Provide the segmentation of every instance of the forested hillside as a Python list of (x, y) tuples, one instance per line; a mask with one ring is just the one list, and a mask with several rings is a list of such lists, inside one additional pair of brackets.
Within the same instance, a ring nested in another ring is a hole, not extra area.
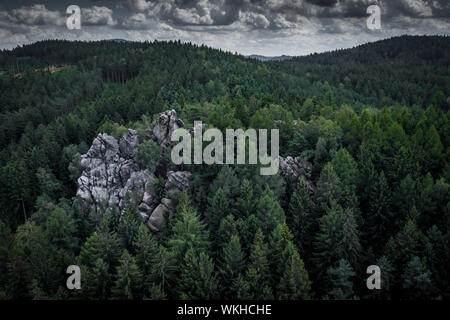
[(332, 85), (350, 89), (362, 94), (370, 104), (380, 107), (393, 104), (410, 105), (424, 105), (433, 104), (444, 107), (448, 102), (444, 93), (448, 93), (449, 87), (448, 79), (450, 63), (449, 51), (450, 43), (448, 37), (434, 36), (403, 36), (367, 44), (355, 48), (305, 56), (286, 61), (273, 63), (277, 69), (299, 76), (306, 76), (312, 81), (327, 81)]
[[(0, 53), (0, 298), (5, 299), (376, 299), (448, 299), (450, 295), (450, 192), (450, 113), (449, 38), (403, 36), (344, 50), (281, 61), (263, 62), (207, 47), (177, 42), (140, 43), (111, 41), (91, 42), (44, 41)], [(148, 138), (148, 132), (162, 112), (173, 109), (188, 128), (198, 119), (211, 128), (280, 128), (280, 155), (295, 162), (295, 174), (260, 175), (255, 165), (191, 165), (178, 168), (167, 162), (168, 151)], [(112, 205), (88, 211), (78, 195), (80, 176), (87, 170), (80, 161), (100, 132), (119, 140), (134, 129), (140, 142), (135, 164), (153, 176), (154, 204), (171, 197), (174, 208), (162, 233), (156, 236), (139, 213), (139, 208), (127, 197), (123, 211)], [(189, 187), (182, 192), (166, 195), (164, 188), (170, 170), (189, 171)], [(66, 267), (73, 264), (82, 266), (82, 290), (66, 289)], [(367, 266), (378, 265), (382, 271), (382, 290), (367, 290)]]

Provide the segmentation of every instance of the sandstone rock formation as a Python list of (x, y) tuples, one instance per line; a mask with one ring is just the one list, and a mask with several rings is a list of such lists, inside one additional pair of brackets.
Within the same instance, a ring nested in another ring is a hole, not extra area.
[(314, 192), (315, 188), (311, 181), (312, 169), (312, 164), (309, 162), (304, 160), (299, 157), (294, 157), (288, 156), (284, 158), (280, 156), (279, 159), (279, 171), (282, 177), (286, 179), (289, 178), (294, 182), (298, 182), (300, 179), (304, 179), (310, 192)]
[[(136, 160), (140, 138), (135, 130), (130, 129), (118, 142), (114, 137), (104, 133), (99, 134), (94, 140), (91, 147), (87, 153), (81, 157), (82, 174), (78, 180), (77, 198), (81, 199), (82, 208), (91, 214), (100, 216), (107, 208), (122, 211), (125, 206), (125, 201), (128, 197), (137, 208), (150, 230), (156, 235), (160, 235), (164, 227), (174, 210), (174, 202), (170, 198), (174, 190), (184, 191), (189, 187), (189, 178), (192, 174), (187, 171), (177, 171), (157, 172), (165, 178), (164, 191), (160, 203), (154, 186), (155, 174), (145, 168), (141, 168)], [(172, 145), (171, 136), (174, 130), (184, 126), (183, 122), (177, 118), (175, 109), (160, 114), (153, 125), (145, 133), (145, 138), (154, 140), (162, 148), (163, 152)], [(312, 164), (297, 157), (280, 157), (279, 170), (282, 177), (296, 182), (301, 178), (305, 180), (310, 191), (314, 192), (314, 187), (311, 182)]]
[[(124, 207), (127, 194), (129, 198), (138, 209), (143, 219), (147, 221), (150, 230), (156, 234), (160, 233), (170, 215), (174, 210), (169, 191), (175, 189), (182, 191), (188, 188), (190, 173), (185, 171), (169, 171), (166, 176), (166, 181), (163, 199), (158, 203), (155, 189), (153, 185), (155, 175), (146, 168), (141, 168), (135, 159), (140, 141), (137, 131), (131, 129), (118, 141), (113, 137), (104, 133), (100, 134), (95, 138), (89, 151), (81, 157), (82, 174), (78, 180), (77, 198), (81, 199), (82, 208), (92, 214), (100, 215), (108, 208), (116, 208), (121, 211)], [(147, 137), (156, 141), (161, 148), (165, 149), (171, 145), (170, 137), (174, 130), (183, 126), (183, 122), (177, 118), (174, 109), (160, 114), (155, 123), (146, 133)]]
[(158, 143), (159, 147), (166, 148), (172, 144), (171, 140), (171, 136), (174, 130), (185, 126), (182, 120), (177, 118), (175, 110), (170, 110), (159, 114), (155, 124), (151, 128), (146, 131), (146, 137), (153, 140)]

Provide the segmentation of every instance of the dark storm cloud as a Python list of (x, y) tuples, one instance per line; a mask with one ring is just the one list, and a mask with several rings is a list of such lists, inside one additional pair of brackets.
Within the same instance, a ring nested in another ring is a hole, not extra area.
[(338, 0), (305, 0), (308, 2), (312, 4), (314, 4), (318, 6), (325, 7), (332, 7), (336, 5), (337, 1)]
[[(305, 50), (323, 51), (327, 48), (344, 47), (347, 43), (356, 44), (394, 35), (405, 34), (449, 34), (450, 0), (444, 0), (40, 0), (41, 4), (35, 4), (30, 0), (18, 0), (0, 5), (0, 45), (31, 41), (41, 38), (59, 38), (68, 35), (80, 39), (100, 39), (107, 37), (122, 37), (132, 40), (179, 39), (203, 43), (236, 51), (252, 47), (259, 51), (271, 46), (273, 52), (298, 48)], [(82, 31), (68, 33), (64, 23), (67, 18), (65, 10), (69, 4), (78, 4), (82, 10)], [(368, 5), (377, 4), (381, 9), (382, 31), (369, 30), (366, 25)]]
[[(365, 12), (370, 4), (377, 4), (381, 7), (384, 18), (388, 22), (392, 19), (398, 20), (399, 16), (410, 18), (450, 18), (450, 5), (448, 0), (308, 0), (92, 0), (92, 2), (110, 4), (129, 10), (132, 14), (122, 19), (121, 25), (128, 28), (132, 25), (138, 28), (140, 20), (144, 26), (148, 24), (148, 19), (152, 19), (173, 25), (179, 28), (195, 26), (226, 26), (240, 21), (245, 27), (257, 29), (276, 30), (287, 28), (296, 28), (295, 24), (311, 18), (326, 19), (331, 18), (335, 19), (356, 18), (363, 19), (369, 15)], [(329, 26), (330, 22), (328, 20), (325, 27)]]

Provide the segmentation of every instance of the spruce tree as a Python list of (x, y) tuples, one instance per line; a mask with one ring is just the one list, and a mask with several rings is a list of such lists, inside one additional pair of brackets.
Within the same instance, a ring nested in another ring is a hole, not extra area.
[(274, 193), (268, 188), (266, 188), (258, 202), (256, 211), (257, 215), (262, 227), (264, 234), (269, 234), (275, 229), (278, 224), (285, 222), (285, 215), (283, 210), (275, 197)]
[(352, 279), (355, 275), (355, 273), (353, 269), (346, 259), (341, 259), (337, 267), (336, 268), (330, 267), (327, 272), (330, 277), (331, 289), (328, 293), (329, 297), (335, 300), (349, 300), (354, 298), (354, 295)]
[(247, 299), (252, 299), (257, 300), (270, 298), (271, 294), (270, 284), (271, 276), (268, 258), (268, 249), (267, 245), (264, 241), (264, 237), (260, 228), (255, 234), (253, 243), (250, 250), (250, 254), (248, 264), (248, 268), (245, 275), (245, 280), (247, 283), (242, 285), (247, 287), (246, 291), (247, 293)]
[(326, 211), (330, 205), (332, 201), (340, 201), (341, 197), (341, 190), (340, 185), (341, 183), (339, 178), (336, 173), (332, 164), (328, 163), (322, 170), (319, 179), (317, 183), (316, 196), (316, 202), (318, 206), (322, 211)]
[(221, 260), (219, 267), (220, 276), (223, 293), (223, 298), (228, 299), (237, 299), (237, 288), (235, 287), (235, 283), (242, 272), (244, 267), (245, 259), (244, 254), (242, 250), (239, 238), (237, 234), (233, 234), (228, 244), (224, 247)]
[(181, 299), (195, 299), (208, 300), (217, 298), (218, 281), (214, 271), (214, 264), (212, 259), (203, 252), (198, 253), (191, 247), (186, 253), (180, 279), (179, 292)]
[(147, 227), (143, 224), (140, 225), (134, 244), (136, 255), (136, 262), (141, 271), (143, 275), (144, 293), (147, 294), (149, 289), (151, 288), (155, 279), (155, 261), (158, 257), (159, 252), (159, 248), (158, 244), (156, 240), (151, 234)]
[(200, 251), (206, 251), (210, 249), (209, 236), (205, 224), (201, 221), (199, 216), (195, 209), (194, 210), (190, 204), (182, 204), (178, 213), (175, 223), (172, 229), (172, 235), (168, 241), (169, 249), (179, 265), (182, 264), (185, 254), (190, 247)]
[(304, 263), (292, 242), (289, 242), (285, 249), (285, 253), (289, 252), (281, 279), (278, 288), (279, 298), (282, 299), (298, 300), (299, 299), (303, 300), (310, 299), (311, 282), (310, 282), (308, 273), (305, 268)]
[(300, 251), (304, 254), (310, 252), (311, 246), (313, 217), (312, 216), (312, 205), (306, 183), (303, 179), (300, 179), (296, 189), (292, 195), (289, 204), (288, 214), (286, 219), (287, 223), (294, 232), (295, 239), (299, 246)]
[(106, 300), (109, 296), (112, 283), (111, 275), (108, 270), (109, 268), (107, 264), (100, 258), (95, 261), (94, 265), (85, 277), (87, 281), (84, 281), (86, 287), (82, 286), (82, 290), (84, 290), (87, 297), (91, 299), (95, 299)]
[(116, 279), (112, 290), (112, 294), (113, 298), (121, 300), (130, 300), (140, 298), (142, 297), (142, 274), (138, 266), (136, 265), (135, 260), (128, 252), (127, 250), (124, 250), (120, 259), (118, 267), (116, 269)]
[(217, 241), (217, 234), (219, 229), (220, 223), (225, 216), (229, 213), (230, 209), (229, 210), (230, 205), (228, 200), (226, 197), (224, 192), (222, 188), (219, 188), (214, 195), (211, 205), (208, 209), (207, 214), (207, 223), (213, 243), (216, 248), (218, 244)]
[(428, 269), (417, 256), (413, 256), (410, 260), (405, 267), (404, 272), (402, 276), (404, 293), (406, 297), (413, 300), (422, 299), (430, 299), (436, 296), (436, 290), (432, 281), (432, 274)]
[(319, 222), (319, 230), (314, 239), (314, 250), (313, 255), (317, 268), (315, 269), (324, 271), (333, 266), (342, 256), (342, 251), (341, 242), (343, 238), (343, 228), (342, 223), (343, 209), (336, 202), (332, 202), (331, 206), (328, 210), (326, 215), (321, 218)]
[(237, 199), (237, 213), (238, 211), (240, 217), (247, 217), (251, 214), (255, 214), (255, 207), (254, 194), (252, 185), (250, 181), (246, 179), (244, 179), (241, 184), (239, 197)]
[(356, 223), (352, 209), (345, 209), (343, 212), (341, 217), (342, 221), (342, 238), (340, 242), (342, 253), (344, 258), (355, 268), (357, 267), (360, 255), (361, 249), (361, 245), (359, 239), (359, 234), (358, 227)]

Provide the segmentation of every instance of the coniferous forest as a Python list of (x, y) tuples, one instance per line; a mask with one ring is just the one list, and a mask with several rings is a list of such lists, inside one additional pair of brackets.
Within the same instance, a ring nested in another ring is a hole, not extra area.
[[(248, 299), (256, 300), (291, 299), (360, 299), (429, 300), (450, 298), (450, 39), (444, 36), (402, 36), (347, 49), (283, 60), (263, 62), (232, 53), (178, 41), (131, 42), (121, 41), (77, 42), (47, 40), (0, 52), (0, 299)], [(186, 128), (192, 128), (195, 120), (225, 132), (227, 128), (280, 129), (280, 157), (291, 157), (302, 164), (294, 174), (261, 176), (256, 165), (182, 165), (177, 169), (168, 159), (169, 149), (159, 147), (146, 133), (166, 110), (174, 110)], [(137, 163), (151, 175), (154, 205), (169, 197), (172, 208), (162, 231), (155, 235), (129, 193), (118, 206), (81, 201), (78, 190), (84, 168), (82, 164), (96, 137), (103, 133), (119, 140), (130, 131), (138, 133)], [(165, 194), (166, 175), (172, 171), (189, 171), (188, 187)], [(367, 267), (375, 264), (381, 271), (381, 290), (369, 290), (366, 285)], [(81, 289), (69, 290), (66, 286), (68, 265), (81, 267)]]

